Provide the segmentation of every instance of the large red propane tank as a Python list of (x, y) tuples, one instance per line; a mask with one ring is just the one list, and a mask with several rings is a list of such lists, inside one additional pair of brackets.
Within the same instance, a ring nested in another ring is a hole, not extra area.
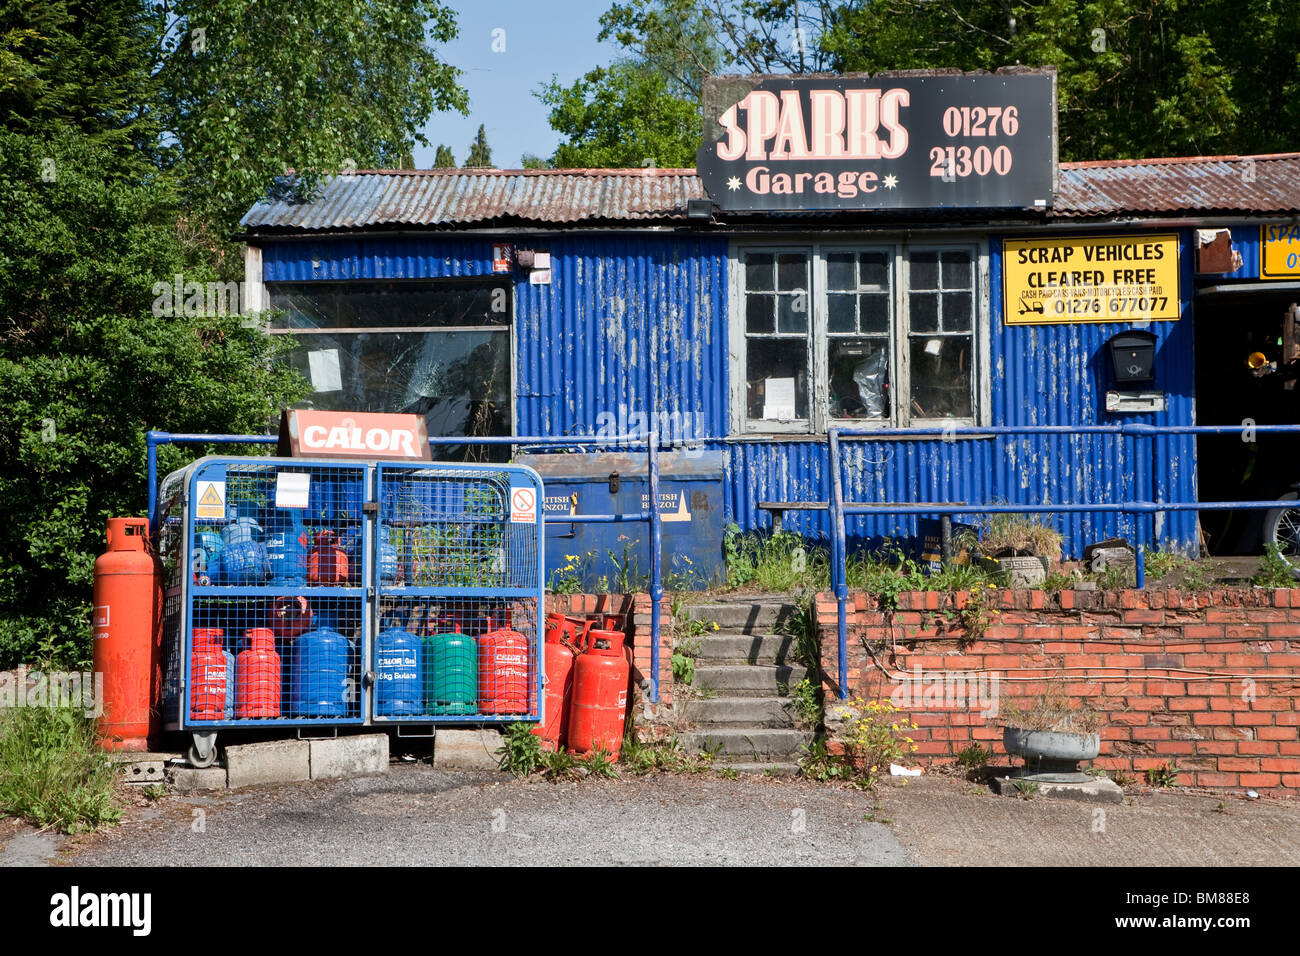
[(594, 629), (589, 632), (590, 649), (576, 659), (573, 696), (568, 729), (568, 746), (573, 753), (584, 754), (598, 748), (608, 752), (613, 759), (617, 759), (623, 738), (628, 694), (629, 668), (623, 649), (624, 635), (620, 632)]
[(224, 631), (219, 628), (193, 628), (192, 633), (190, 690), (191, 704), (190, 720), (220, 720), (224, 717), (229, 684), (236, 676), (229, 672), (223, 646)]
[(574, 659), (580, 652), (576, 638), (582, 623), (559, 614), (547, 614), (546, 621), (544, 720), (531, 731), (542, 738), (542, 747), (547, 750), (558, 750), (564, 747), (572, 697)]
[(478, 639), (479, 673), (478, 677), (480, 712), (492, 714), (528, 713), (530, 700), (529, 647), (527, 638), (509, 626), (496, 627), (490, 616), (487, 620), (488, 631)]
[(241, 719), (278, 718), (281, 714), (281, 660), (274, 648), (274, 631), (269, 628), (254, 628), (245, 632), (249, 646), (238, 654), (236, 668), (235, 717)]
[(97, 737), (105, 750), (147, 751), (152, 705), (159, 687), (157, 652), (161, 647), (162, 565), (150, 548), (147, 518), (110, 518), (107, 523), (107, 550), (95, 561), (93, 587), (93, 669), (103, 680), (102, 711), (97, 720)]

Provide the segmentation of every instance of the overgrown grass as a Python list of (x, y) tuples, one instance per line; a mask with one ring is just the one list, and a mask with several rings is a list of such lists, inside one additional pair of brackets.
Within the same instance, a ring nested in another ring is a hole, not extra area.
[(18, 816), (42, 828), (53, 828), (70, 834), (93, 829), (120, 819), (121, 809), (113, 802), (114, 768), (105, 755), (95, 750), (94, 725), (79, 709), (26, 707), (0, 710), (0, 815)]

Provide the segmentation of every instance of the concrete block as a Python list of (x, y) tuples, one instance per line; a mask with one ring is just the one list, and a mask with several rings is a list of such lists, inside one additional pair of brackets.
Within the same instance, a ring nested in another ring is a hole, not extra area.
[(166, 774), (168, 784), (179, 792), (187, 792), (225, 789), (227, 785), (227, 771), (221, 767), (197, 768), (181, 766), (169, 767)]
[[(1084, 802), (1097, 803), (1120, 804), (1123, 800), (1123, 790), (1109, 778), (1095, 777), (1087, 782), (1059, 782), (1037, 781), (1037, 789), (1033, 791), (1032, 796), (1070, 799)], [(995, 793), (1006, 796), (1018, 796), (1019, 792), (1015, 786), (1015, 778), (1007, 777), (994, 777), (991, 781), (991, 786)]]
[(141, 785), (154, 784), (161, 784), (165, 782), (164, 766), (167, 760), (176, 755), (163, 753), (141, 752), (136, 753), (124, 752), (115, 752), (108, 755), (110, 760), (117, 765), (122, 775), (122, 782)]
[(499, 768), (499, 756), (496, 752), (502, 745), (502, 735), (494, 729), (440, 729), (435, 733), (433, 766), (439, 769), (464, 770), (495, 770)]
[(310, 740), (310, 777), (315, 779), (387, 772), (389, 759), (389, 738), (387, 734), (370, 734), (329, 739)]
[(271, 784), (310, 780), (310, 746), (307, 740), (290, 740), (232, 746), (226, 748), (227, 780), (231, 789), (260, 784)]

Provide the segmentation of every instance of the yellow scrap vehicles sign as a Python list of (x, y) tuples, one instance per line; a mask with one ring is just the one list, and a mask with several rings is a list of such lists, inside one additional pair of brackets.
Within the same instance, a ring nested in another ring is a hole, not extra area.
[(1178, 240), (1177, 233), (1003, 240), (1003, 281), (1005, 322), (1009, 325), (1060, 323), (1153, 321), (1180, 319)]
[(1261, 255), (1260, 278), (1265, 280), (1292, 279), (1300, 278), (1300, 225), (1288, 223), (1261, 225)]

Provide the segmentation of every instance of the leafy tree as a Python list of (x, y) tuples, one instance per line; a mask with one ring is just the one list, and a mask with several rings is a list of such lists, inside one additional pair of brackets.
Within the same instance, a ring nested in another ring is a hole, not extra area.
[(440, 143), (436, 150), (433, 168), (452, 168), (456, 167), (456, 163), (450, 147)]
[(488, 168), (492, 167), (491, 150), (486, 138), (485, 127), (481, 124), (474, 140), (470, 145), (465, 162), (465, 167), (481, 167)]
[(467, 108), (467, 95), (457, 82), (461, 71), (441, 61), (427, 44), (448, 42), (458, 34), (453, 12), (436, 0), (374, 0), (361, 4), (337, 0), (300, 0), (290, 5), (229, 0), (151, 0), (165, 40), (157, 54), (164, 127), (177, 137), (186, 204), (223, 229), (233, 229), (244, 212), (287, 167), (299, 171), (301, 188), (310, 191), (319, 175), (348, 167), (407, 167), (414, 144), (429, 145), (419, 130), (434, 111)]
[(638, 167), (652, 165), (662, 167), (692, 167), (701, 137), (702, 121), (698, 101), (675, 96), (668, 92), (668, 82), (664, 76), (622, 62), (607, 68), (596, 68), (570, 87), (564, 88), (555, 79), (537, 93), (542, 102), (551, 108), (549, 124), (567, 138), (555, 151), (552, 163), (559, 168)]
[(524, 153), (521, 158), (521, 167), (524, 169), (550, 169), (554, 168), (553, 162), (549, 159), (544, 158), (531, 153)]
[[(217, 277), (183, 240), (175, 225), (176, 197), (164, 180), (137, 182), (105, 180), (99, 171), (114, 161), (107, 147), (69, 130), (45, 138), (2, 131), (0, 139), (0, 327), (0, 495), (7, 517), (0, 524), (0, 667), (49, 659), (67, 665), (85, 664), (90, 652), (90, 586), (95, 555), (102, 550), (106, 518), (141, 513), (146, 497), (144, 431), (150, 428), (205, 432), (260, 431), (276, 411), (302, 394), (299, 375), (273, 360), (283, 341), (242, 326), (238, 316), (188, 317), (155, 313), (155, 282), (170, 284), (176, 272), (199, 282)], [(52, 182), (41, 177), (43, 160), (53, 157), (57, 174)], [(179, 452), (163, 460), (164, 468), (181, 463)]]

